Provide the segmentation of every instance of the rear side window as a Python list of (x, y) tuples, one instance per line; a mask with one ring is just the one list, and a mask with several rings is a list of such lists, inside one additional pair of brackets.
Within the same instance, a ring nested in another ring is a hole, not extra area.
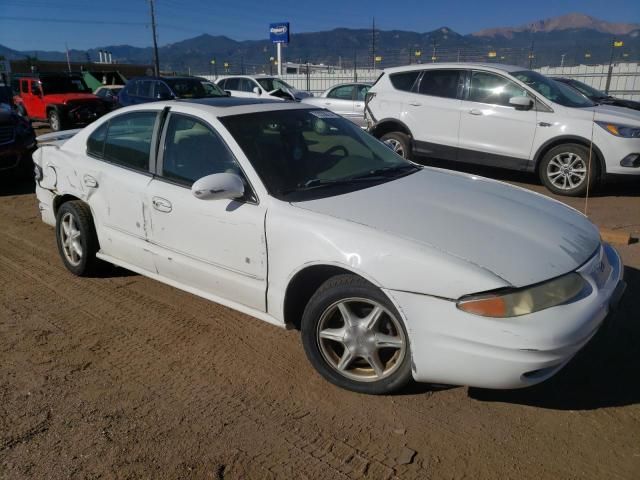
[(458, 88), (460, 84), (460, 76), (461, 72), (457, 70), (425, 70), (422, 76), (418, 90), (419, 94), (455, 99), (458, 95)]
[(89, 137), (87, 144), (87, 154), (99, 158), (103, 158), (104, 149), (104, 145), (106, 137), (108, 126), (108, 121), (95, 130)]
[(396, 89), (404, 91), (411, 91), (412, 88), (420, 72), (418, 71), (414, 71), (410, 72), (406, 72), (394, 74), (390, 75), (390, 80), (392, 84)]
[(132, 112), (112, 118), (109, 122), (106, 137), (104, 143), (103, 158), (110, 162), (130, 168), (148, 172), (151, 143), (157, 112)]

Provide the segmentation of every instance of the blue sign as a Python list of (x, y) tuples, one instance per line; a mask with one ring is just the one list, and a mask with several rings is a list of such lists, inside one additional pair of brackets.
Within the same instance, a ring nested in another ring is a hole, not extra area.
[(270, 39), (273, 44), (282, 43), (289, 44), (289, 22), (282, 22), (280, 23), (274, 23), (270, 24)]

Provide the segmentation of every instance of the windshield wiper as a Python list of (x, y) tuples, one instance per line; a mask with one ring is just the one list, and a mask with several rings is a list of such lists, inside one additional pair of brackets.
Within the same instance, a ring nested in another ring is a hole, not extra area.
[(408, 164), (404, 165), (389, 167), (384, 167), (376, 169), (373, 169), (363, 174), (353, 177), (349, 178), (353, 180), (358, 180), (370, 178), (371, 179), (383, 177), (385, 178), (409, 174), (421, 169), (422, 167), (412, 164)]

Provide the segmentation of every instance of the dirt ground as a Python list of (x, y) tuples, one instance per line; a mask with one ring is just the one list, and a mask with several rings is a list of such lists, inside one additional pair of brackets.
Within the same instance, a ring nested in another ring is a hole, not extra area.
[[(40, 221), (31, 183), (4, 182), (0, 187), (0, 479), (116, 479), (133, 478), (174, 479), (296, 478), (309, 479), (369, 478), (433, 479), (468, 478), (640, 479), (640, 243), (619, 248), (626, 265), (627, 293), (620, 307), (590, 345), (553, 379), (534, 388), (517, 391), (492, 391), (460, 387), (439, 389), (417, 384), (395, 396), (369, 397), (341, 390), (322, 380), (307, 362), (296, 331), (286, 331), (127, 271), (116, 268), (99, 278), (79, 279), (66, 272), (57, 254), (53, 230)], [(590, 215), (599, 226), (624, 229), (640, 237), (640, 183), (612, 185), (590, 200)], [(543, 193), (532, 177), (490, 172), (494, 175)], [(581, 209), (583, 198), (567, 202)]]

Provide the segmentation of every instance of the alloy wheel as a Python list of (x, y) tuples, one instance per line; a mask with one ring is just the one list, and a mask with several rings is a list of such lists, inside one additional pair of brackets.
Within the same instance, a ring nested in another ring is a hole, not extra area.
[(555, 187), (561, 190), (571, 190), (580, 186), (587, 179), (587, 166), (584, 160), (578, 154), (571, 152), (565, 152), (554, 156), (549, 162), (546, 169), (546, 173), (549, 180)]
[(388, 310), (379, 303), (370, 299), (360, 298), (347, 298), (334, 303), (325, 310), (317, 325), (317, 340), (320, 351), (325, 361), (336, 371), (347, 378), (361, 382), (371, 382), (380, 380), (393, 374), (401, 366), (407, 351), (407, 340), (398, 319)]
[(67, 212), (62, 216), (60, 227), (60, 233), (62, 246), (65, 257), (70, 264), (74, 266), (78, 266), (82, 259), (83, 251), (81, 241), (81, 232), (73, 214)]
[(384, 141), (395, 153), (403, 157), (404, 159), (405, 155), (404, 148), (401, 142), (396, 139), (392, 138), (389, 138)]

